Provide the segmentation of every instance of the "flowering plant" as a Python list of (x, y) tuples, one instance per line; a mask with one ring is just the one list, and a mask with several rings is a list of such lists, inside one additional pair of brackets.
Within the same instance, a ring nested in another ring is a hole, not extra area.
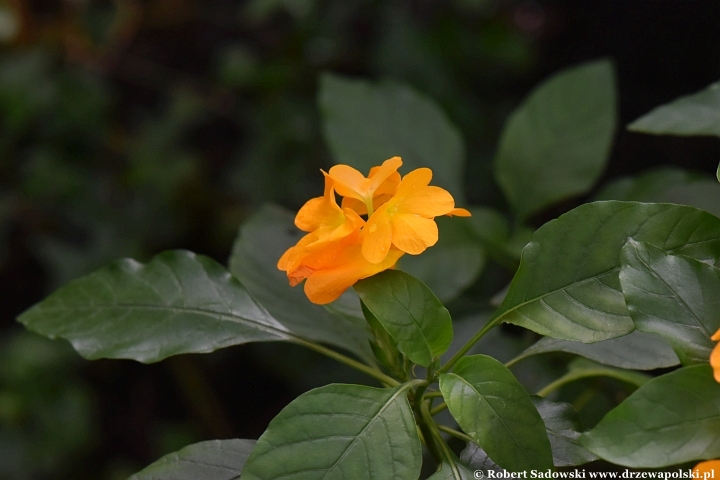
[[(288, 228), (293, 216), (275, 207), (266, 207), (242, 227), (228, 270), (213, 260), (185, 251), (164, 252), (145, 264), (125, 259), (69, 284), (25, 312), (18, 320), (45, 336), (66, 338), (86, 358), (129, 358), (149, 364), (177, 354), (200, 353), (249, 342), (288, 341), (314, 350), (365, 374), (375, 385), (330, 384), (305, 392), (285, 407), (258, 438), (201, 442), (167, 456), (131, 477), (135, 480), (190, 478), (228, 480), (236, 478), (461, 479), (515, 473), (515, 477), (556, 478), (562, 470), (601, 460), (604, 466), (659, 469), (697, 466), (694, 475), (711, 479), (720, 453), (720, 353), (716, 344), (720, 331), (720, 218), (697, 207), (665, 202), (667, 180), (649, 176), (608, 185), (596, 197), (532, 231), (527, 225), (533, 215), (562, 200), (588, 192), (599, 176), (610, 149), (615, 126), (615, 102), (612, 64), (602, 60), (563, 71), (536, 89), (512, 115), (500, 139), (494, 165), (496, 179), (512, 210), (505, 215), (489, 208), (455, 208), (456, 197), (462, 204), (462, 138), (437, 107), (411, 90), (390, 83), (374, 86), (329, 76), (322, 80), (320, 102), (328, 144), (339, 163), (326, 172), (324, 194), (308, 201), (293, 218), (296, 227), (307, 234), (299, 238)], [(716, 86), (655, 110), (629, 126), (633, 130), (651, 133), (720, 134), (717, 114), (711, 127), (694, 110), (717, 104)], [(493, 299), (494, 312), (471, 301), (452, 303), (479, 277), (487, 256), (514, 271), (509, 286)], [(583, 428), (576, 412), (598, 395), (598, 387), (576, 391), (572, 387), (598, 377), (615, 379), (613, 401), (591, 429)], [(536, 368), (550, 352), (565, 352), (566, 371), (525, 369), (532, 357)], [(514, 352), (502, 326), (509, 324), (536, 343)], [(393, 157), (373, 169), (368, 162), (389, 156), (388, 145), (416, 168), (400, 176), (401, 158)], [(361, 145), (381, 145), (384, 157), (356, 156)], [(460, 314), (472, 310), (469, 320), (454, 320), (441, 299)], [(441, 187), (429, 186), (434, 172)], [(304, 293), (290, 288), (304, 281)]]

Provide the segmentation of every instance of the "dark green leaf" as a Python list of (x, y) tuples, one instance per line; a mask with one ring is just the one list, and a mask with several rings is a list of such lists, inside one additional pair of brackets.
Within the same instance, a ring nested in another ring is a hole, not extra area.
[(60, 337), (69, 340), (80, 354), (87, 358), (128, 358), (147, 363), (159, 361), (169, 356), (186, 353), (207, 353), (228, 346), (257, 341), (291, 340), (293, 335), (250, 297), (242, 285), (221, 266), (211, 259), (185, 251), (171, 251), (157, 255), (147, 266), (127, 258), (79, 279), (60, 289), (21, 315), (18, 320), (32, 330), (52, 338)]
[(451, 413), (462, 429), (485, 450), (493, 461), (505, 469), (512, 471), (553, 468), (552, 453), (543, 422), (526, 391), (508, 369), (492, 357), (482, 355), (466, 356), (458, 361), (452, 373), (440, 375), (440, 389)]
[(306, 297), (301, 286), (291, 288), (285, 273), (277, 269), (277, 262), (284, 251), (298, 241), (303, 234), (293, 225), (293, 214), (276, 206), (266, 206), (241, 226), (229, 262), (230, 271), (265, 308), (281, 323), (298, 335), (317, 341), (339, 346), (367, 360), (373, 359), (368, 344), (369, 336), (357, 296), (351, 291), (346, 292), (342, 297), (325, 308), (311, 303)]
[(266, 478), (305, 479), (312, 478), (333, 478), (353, 480), (408, 479), (418, 478), (422, 462), (421, 447), (411, 409), (406, 396), (407, 385), (391, 389), (380, 389), (362, 386), (334, 384), (312, 390), (295, 399), (274, 418), (259, 440), (243, 470), (243, 480)]
[(405, 172), (421, 167), (429, 167), (434, 171), (433, 184), (448, 189), (460, 204), (463, 199), (462, 176), (465, 154), (463, 141), (458, 130), (437, 105), (409, 87), (389, 82), (374, 84), (366, 81), (352, 80), (327, 74), (322, 77), (318, 99), (323, 121), (323, 133), (336, 163), (351, 165), (365, 174), (374, 166), (393, 156), (402, 156)]
[(535, 89), (510, 117), (501, 136), (495, 162), (495, 176), (517, 216), (522, 219), (565, 198), (584, 193), (591, 188), (602, 172), (608, 157), (616, 124), (616, 104), (614, 70), (612, 62), (601, 60), (570, 68), (555, 75)]
[(635, 177), (624, 177), (610, 183), (599, 193), (595, 196), (594, 200), (615, 200), (680, 204), (691, 206), (704, 210), (716, 216), (720, 216), (720, 186), (717, 181), (681, 169), (665, 167), (651, 171)]
[(238, 480), (242, 469), (256, 442), (255, 440), (248, 440), (232, 439), (230, 440), (214, 440), (197, 443), (165, 456), (129, 478), (128, 480)]
[(678, 358), (669, 344), (659, 336), (638, 331), (634, 331), (627, 335), (590, 344), (547, 337), (543, 338), (524, 351), (515, 361), (537, 354), (558, 351), (573, 353), (606, 365), (635, 370), (649, 370), (674, 366), (680, 363)]
[(642, 468), (657, 468), (697, 460), (718, 458), (720, 453), (720, 385), (713, 378), (712, 369), (708, 364), (683, 368), (653, 379), (640, 388), (604, 417), (596, 427), (580, 436), (580, 442), (599, 457), (620, 465)]
[(395, 270), (387, 270), (369, 278), (361, 280), (355, 284), (355, 288), (364, 304), (385, 328), (395, 341), (399, 350), (412, 361), (423, 366), (429, 366), (433, 359), (446, 351), (452, 342), (452, 322), (449, 312), (424, 284), (406, 273)]
[(534, 233), (532, 242), (525, 247), (520, 266), (501, 305), (494, 318), (520, 325), (547, 336), (590, 343), (628, 334), (635, 328), (626, 308), (618, 277), (620, 263), (620, 252), (628, 237), (655, 244), (667, 250), (705, 260), (715, 261), (720, 259), (720, 219), (695, 208), (675, 205), (607, 201), (582, 205), (543, 226)]
[(489, 471), (496, 472), (505, 472), (505, 470), (490, 459), (482, 448), (471, 442), (469, 442), (466, 447), (461, 453), (460, 460), (470, 466), (470, 468), (484, 472), (484, 476), (490, 477)]
[(628, 309), (638, 329), (660, 335), (671, 344), (683, 363), (706, 363), (715, 344), (709, 339), (720, 327), (720, 270), (692, 258), (670, 254), (652, 245), (630, 239), (622, 250), (620, 280)]
[(456, 218), (440, 217), (436, 219), (440, 233), (439, 240), (437, 244), (420, 255), (406, 255), (399, 260), (398, 268), (409, 273), (427, 285), (430, 289), (441, 301), (446, 302), (453, 300), (466, 288), (475, 281), (485, 264), (485, 252), (481, 245), (472, 234), (465, 218)]
[(579, 416), (571, 404), (559, 402), (554, 402), (537, 397), (532, 397), (533, 402), (544, 422), (552, 448), (554, 465), (558, 467), (579, 465), (596, 460), (597, 456), (590, 452), (579, 443), (578, 438), (582, 429)]
[(703, 90), (693, 94), (681, 97), (667, 104), (656, 108), (628, 125), (628, 130), (654, 134), (689, 135), (709, 135), (720, 136), (720, 82), (712, 84)]

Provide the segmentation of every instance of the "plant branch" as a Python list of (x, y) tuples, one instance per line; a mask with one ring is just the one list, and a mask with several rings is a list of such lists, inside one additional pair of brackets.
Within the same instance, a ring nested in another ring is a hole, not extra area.
[(499, 317), (489, 321), (445, 364), (437, 371), (437, 375), (451, 370), (455, 363), (461, 358), (491, 329), (499, 323)]
[(437, 429), (463, 441), (472, 443), (476, 442), (472, 438), (465, 434), (459, 431), (450, 428), (443, 425), (437, 425)]
[(447, 405), (446, 403), (442, 403), (430, 409), (430, 412), (431, 416), (434, 416), (446, 409), (447, 409)]
[(400, 382), (377, 369), (367, 365), (317, 343), (304, 339), (296, 338), (292, 340), (298, 344), (315, 351), (368, 375), (374, 378), (387, 386), (397, 386), (401, 384)]

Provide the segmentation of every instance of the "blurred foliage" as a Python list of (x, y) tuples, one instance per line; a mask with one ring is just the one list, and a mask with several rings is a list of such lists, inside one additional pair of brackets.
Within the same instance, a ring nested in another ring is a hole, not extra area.
[[(122, 479), (159, 456), (190, 442), (223, 435), (209, 426), (175, 380), (177, 369), (195, 368), (217, 394), (220, 404), (250, 408), (241, 392), (246, 389), (261, 391), (256, 419), (231, 417), (232, 436), (255, 438), (279, 409), (298, 393), (337, 374), (311, 355), (275, 345), (254, 346), (239, 353), (219, 352), (183, 367), (163, 364), (142, 374), (127, 362), (84, 364), (66, 345), (15, 332), (11, 322), (22, 310), (68, 281), (124, 255), (144, 261), (165, 248), (187, 248), (226, 262), (239, 224), (266, 201), (296, 208), (323, 188), (317, 170), (334, 162), (323, 140), (316, 96), (323, 73), (402, 83), (437, 102), (466, 142), (466, 167), (461, 178), (468, 203), (508, 210), (493, 179), (491, 161), (503, 123), (522, 97), (553, 70), (606, 54), (615, 58), (619, 71), (621, 126), (676, 96), (694, 91), (720, 78), (720, 65), (708, 45), (720, 45), (716, 27), (720, 14), (710, 1), (679, 6), (602, 6), (596, 2), (547, 2), (499, 0), (405, 1), (343, 0), (59, 0), (55, 2), (0, 0), (0, 307), (0, 479)], [(714, 211), (707, 198), (718, 188), (694, 174), (666, 172), (634, 177), (645, 167), (661, 163), (688, 164), (704, 172), (714, 171), (720, 149), (716, 140), (635, 140), (620, 132), (606, 177), (632, 175), (610, 184), (597, 195), (603, 198), (682, 201)], [(468, 282), (485, 266), (480, 278), (458, 299), (456, 286), (447, 286), (453, 313), (477, 312), (506, 283), (533, 228), (510, 224), (494, 210), (473, 210), (487, 222), (473, 221), (473, 234), (486, 244), (488, 255), (466, 265)], [(565, 389), (588, 425), (596, 421), (626, 393), (624, 387), (596, 389), (590, 379)], [(538, 388), (565, 364), (566, 353), (550, 358), (544, 372), (518, 373), (528, 386)], [(533, 340), (509, 327), (488, 348), (503, 346), (516, 353)], [(468, 256), (464, 238), (448, 238), (447, 255)], [(562, 205), (528, 219), (534, 228), (573, 205)], [(304, 368), (307, 378), (287, 377), (299, 359), (302, 366), (316, 362), (318, 369)], [(257, 382), (258, 370), (276, 376), (278, 385)], [(140, 406), (123, 410), (121, 402), (135, 402)], [(120, 411), (134, 421), (112, 419)]]

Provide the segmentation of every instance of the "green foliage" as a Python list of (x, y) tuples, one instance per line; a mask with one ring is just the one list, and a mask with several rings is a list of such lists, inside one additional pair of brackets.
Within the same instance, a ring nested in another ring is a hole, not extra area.
[(720, 136), (720, 82), (709, 85), (706, 89), (693, 94), (681, 97), (665, 105), (660, 106), (631, 123), (627, 128), (632, 131), (654, 134), (687, 135), (709, 135)]
[(622, 249), (620, 280), (626, 303), (634, 322), (639, 330), (659, 335), (672, 345), (683, 364), (706, 363), (714, 344), (709, 338), (720, 328), (720, 319), (717, 314), (720, 309), (720, 270), (695, 259), (679, 255), (672, 255), (650, 244), (631, 240)]
[(649, 381), (608, 414), (595, 428), (580, 437), (581, 443), (598, 456), (618, 464), (633, 467), (662, 467), (694, 460), (717, 458), (720, 454), (720, 438), (717, 434), (720, 424), (720, 386), (713, 378), (709, 365), (698, 365), (680, 369)]
[(602, 173), (611, 147), (616, 123), (616, 101), (613, 64), (608, 61), (602, 60), (571, 68), (555, 75), (535, 89), (510, 117), (500, 138), (495, 161), (495, 176), (518, 218), (522, 219), (565, 198), (587, 192)]
[(628, 334), (635, 328), (627, 310), (618, 279), (621, 249), (628, 237), (660, 245), (667, 250), (705, 260), (717, 261), (720, 257), (720, 219), (694, 208), (674, 205), (621, 202), (595, 202), (578, 207), (543, 226), (534, 233), (532, 241), (523, 251), (522, 261), (503, 302), (495, 315), (495, 319), (523, 326), (544, 335), (587, 343), (595, 342)]
[(188, 446), (174, 453), (168, 454), (131, 477), (127, 480), (192, 480), (200, 478), (207, 480), (233, 480), (239, 478), (245, 463), (256, 443), (254, 440), (245, 440), (233, 439), (231, 440), (214, 440), (202, 442)]
[(527, 349), (514, 359), (513, 363), (537, 354), (552, 352), (566, 352), (575, 354), (606, 365), (635, 370), (650, 370), (675, 366), (680, 363), (670, 344), (657, 335), (636, 330), (627, 335), (589, 344), (548, 337), (544, 337)]
[(392, 479), (401, 478), (417, 478), (421, 467), (421, 448), (411, 410), (405, 394), (408, 384), (392, 389), (379, 389), (354, 385), (333, 384), (307, 392), (289, 404), (270, 424), (250, 456), (243, 471), (243, 478), (316, 478)]
[(440, 388), (450, 411), (461, 427), (474, 441), (483, 448), (498, 465), (511, 471), (552, 468), (552, 453), (543, 422), (525, 389), (503, 365), (491, 357), (480, 355), (463, 357), (456, 365), (452, 373), (440, 375)]
[(425, 367), (429, 366), (435, 358), (443, 354), (448, 348), (452, 340), (452, 322), (449, 312), (423, 283), (403, 272), (389, 270), (360, 281), (354, 286), (362, 302), (393, 338), (397, 345), (398, 350), (414, 362)]
[(380, 161), (395, 156), (400, 156), (409, 170), (421, 167), (433, 168), (433, 183), (450, 191), (458, 203), (463, 201), (462, 169), (465, 161), (465, 147), (459, 131), (433, 102), (406, 86), (388, 82), (376, 85), (363, 81), (350, 80), (331, 75), (322, 76), (318, 101), (323, 118), (323, 131), (336, 163), (351, 165), (365, 173)]

